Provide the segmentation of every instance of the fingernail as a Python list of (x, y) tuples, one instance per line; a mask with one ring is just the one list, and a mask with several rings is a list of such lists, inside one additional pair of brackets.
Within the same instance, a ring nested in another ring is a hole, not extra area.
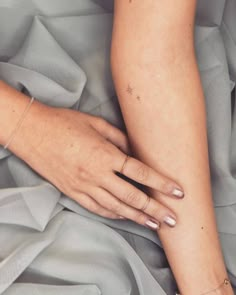
[(125, 221), (126, 218), (122, 216), (119, 216), (120, 219), (124, 219)]
[(145, 224), (150, 228), (154, 230), (159, 229), (160, 228), (160, 224), (152, 221), (151, 220), (147, 220)]
[(167, 216), (164, 218), (164, 222), (168, 225), (172, 227), (174, 227), (176, 225), (176, 221), (173, 217)]
[(172, 190), (172, 194), (177, 197), (182, 198), (184, 197), (184, 192), (181, 190), (177, 188), (175, 188)]

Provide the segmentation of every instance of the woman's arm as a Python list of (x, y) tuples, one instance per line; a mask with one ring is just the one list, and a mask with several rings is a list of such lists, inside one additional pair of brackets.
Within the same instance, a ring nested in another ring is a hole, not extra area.
[[(111, 55), (111, 64), (114, 81), (131, 145), (137, 157), (147, 164), (155, 169), (159, 169), (180, 183), (185, 189), (185, 199), (181, 202), (167, 199), (153, 190), (149, 190), (150, 194), (174, 210), (178, 217), (176, 228), (169, 228), (163, 225), (162, 229), (158, 232), (182, 295), (200, 294), (215, 288), (222, 282), (227, 275), (218, 238), (212, 200), (210, 181), (206, 126), (206, 116), (203, 92), (197, 67), (194, 49), (193, 32), (196, 0), (163, 1), (151, 0), (140, 1), (136, 0), (116, 0)], [(228, 286), (218, 294), (233, 294), (231, 286)]]
[[(116, 171), (120, 171), (126, 157), (130, 152), (128, 139), (126, 134), (100, 117), (64, 108), (51, 107), (36, 100), (29, 106), (30, 99), (24, 95), (0, 80), (0, 144), (4, 145), (12, 138), (8, 147), (13, 153), (23, 160), (32, 168), (53, 184), (66, 195), (75, 200), (88, 210), (104, 217), (116, 219), (120, 217), (125, 217), (154, 230), (158, 229), (158, 222), (164, 216), (175, 215), (172, 211), (161, 204), (156, 200), (152, 200), (152, 210), (145, 213), (140, 210), (149, 198), (144, 192), (114, 173)], [(161, 192), (170, 197), (179, 198), (179, 185), (136, 159), (130, 156), (126, 167), (128, 171), (125, 175), (131, 179)], [(140, 172), (145, 170), (149, 176), (144, 179), (140, 179)], [(26, 107), (30, 106), (29, 111), (25, 114)], [(23, 122), (19, 126), (18, 122)], [(163, 186), (163, 182), (168, 185)], [(23, 116), (24, 120), (20, 121)]]

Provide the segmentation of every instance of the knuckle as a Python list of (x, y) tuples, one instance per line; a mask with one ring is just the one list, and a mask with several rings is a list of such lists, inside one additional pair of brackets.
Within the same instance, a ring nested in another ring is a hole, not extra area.
[(140, 200), (140, 198), (137, 192), (133, 190), (133, 191), (128, 192), (128, 193), (125, 198), (125, 202), (129, 204), (133, 204), (133, 205), (138, 203)]
[(91, 176), (89, 170), (85, 169), (85, 168), (80, 166), (80, 167), (77, 168), (77, 173), (78, 177), (82, 180), (86, 180), (90, 179)]
[(88, 202), (86, 205), (86, 209), (87, 209), (92, 212), (95, 213), (100, 214), (101, 208), (99, 205), (94, 202)]
[(121, 210), (121, 202), (117, 201), (118, 202), (111, 202), (108, 207), (109, 207), (108, 209), (114, 213), (119, 214)]
[(90, 154), (87, 163), (87, 168), (90, 168), (90, 174), (88, 172), (88, 176), (94, 176), (94, 167), (97, 169), (105, 168), (105, 169), (109, 167), (113, 164), (114, 160), (114, 152), (113, 145), (104, 139), (98, 142), (92, 146), (91, 147)]
[(97, 156), (101, 157), (102, 156), (108, 160), (110, 161), (114, 155), (113, 155), (114, 153), (112, 147), (108, 142), (104, 140), (103, 142), (102, 140), (99, 144), (95, 146), (94, 151), (97, 155)]
[(142, 165), (140, 165), (137, 169), (136, 171), (138, 179), (142, 181), (144, 181), (148, 179), (149, 173), (148, 168)]
[(140, 211), (137, 210), (136, 214), (135, 212), (135, 217), (134, 217), (136, 222), (138, 222), (140, 224), (144, 224), (146, 219), (145, 216), (145, 214)]
[(160, 190), (164, 193), (169, 193), (172, 185), (168, 182), (170, 181), (164, 180), (163, 180), (160, 186)]

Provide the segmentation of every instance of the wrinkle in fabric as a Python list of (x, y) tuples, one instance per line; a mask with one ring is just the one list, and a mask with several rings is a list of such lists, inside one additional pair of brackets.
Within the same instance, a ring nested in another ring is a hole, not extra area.
[[(62, 193), (9, 151), (0, 147), (0, 294), (9, 295), (55, 294), (82, 295), (168, 295), (175, 294), (177, 287), (160, 240), (156, 233), (131, 221), (105, 219), (88, 211)], [(113, 0), (0, 0), (0, 78), (20, 91), (25, 91), (47, 105), (69, 108), (102, 117), (120, 129), (124, 129), (124, 123), (112, 79), (109, 61), (113, 16)], [(212, 190), (219, 234), (228, 273), (236, 292), (236, 125), (235, 98), (236, 64), (236, 0), (198, 0), (195, 29), (195, 46), (198, 64), (206, 101), (207, 123)]]

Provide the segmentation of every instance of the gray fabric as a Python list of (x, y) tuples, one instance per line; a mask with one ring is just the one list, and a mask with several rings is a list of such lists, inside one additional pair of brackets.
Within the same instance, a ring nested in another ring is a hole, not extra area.
[[(152, 295), (173, 294), (177, 288), (160, 241), (155, 233), (130, 221), (114, 221), (100, 217), (87, 211), (64, 195), (49, 183), (44, 180), (21, 160), (9, 152), (0, 147), (0, 294), (9, 295), (29, 294), (108, 295)], [(124, 125), (112, 81), (109, 62), (109, 55), (113, 15), (113, 0), (0, 0), (0, 77), (14, 87), (31, 95), (46, 104), (71, 108), (102, 117), (123, 130)], [(236, 78), (236, 0), (198, 0), (195, 47), (206, 99), (209, 147), (213, 194), (219, 232), (229, 275), (236, 289), (236, 130), (235, 95), (234, 89)]]

